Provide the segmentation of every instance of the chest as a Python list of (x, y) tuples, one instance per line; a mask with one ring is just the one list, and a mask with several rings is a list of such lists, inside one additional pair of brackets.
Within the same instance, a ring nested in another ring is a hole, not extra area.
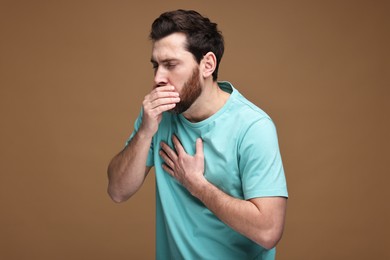
[[(182, 124), (176, 122), (158, 131), (159, 135), (155, 142), (157, 146), (160, 141), (164, 141), (171, 147), (173, 147), (172, 140), (172, 135), (176, 135), (187, 153), (191, 155), (195, 154), (195, 145), (197, 137), (203, 139), (203, 149), (205, 161), (205, 168), (204, 175), (207, 180), (226, 193), (237, 198), (243, 198), (241, 178), (238, 162), (238, 157), (239, 129), (235, 127), (229, 129), (226, 125), (214, 123), (200, 128), (189, 128)], [(159, 162), (162, 158), (156, 158)], [(159, 157), (158, 151), (155, 156)]]

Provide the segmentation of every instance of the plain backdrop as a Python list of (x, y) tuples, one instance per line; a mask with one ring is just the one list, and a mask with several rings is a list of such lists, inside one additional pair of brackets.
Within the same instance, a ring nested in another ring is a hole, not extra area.
[(107, 183), (106, 170), (110, 159), (121, 150), (131, 132), (143, 98), (151, 89), (153, 76), (148, 35), (152, 21), (162, 12), (180, 8), (197, 10), (217, 23), (225, 38), (226, 50), (220, 69), (220, 80), (228, 80), (250, 100), (270, 114), (276, 124), (290, 194), (285, 232), (277, 250), (277, 259), (389, 259), (389, 203), (386, 197), (389, 183), (389, 87), (390, 1), (126, 1), (122, 0), (92, 1), (44, 1), (0, 0), (0, 259), (14, 260), (79, 259), (153, 259), (155, 254), (155, 194), (154, 173), (150, 174), (141, 190), (130, 200), (122, 204), (113, 204), (106, 192)]

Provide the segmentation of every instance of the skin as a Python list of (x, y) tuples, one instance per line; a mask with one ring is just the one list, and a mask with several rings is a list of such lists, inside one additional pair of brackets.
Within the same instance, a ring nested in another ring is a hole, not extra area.
[[(108, 168), (109, 183), (108, 188), (108, 193), (115, 202), (123, 202), (132, 196), (142, 185), (150, 169), (149, 167), (145, 167), (149, 148), (153, 137), (158, 128), (163, 112), (168, 111), (173, 111), (180, 101), (180, 98), (191, 99), (191, 88), (201, 87), (201, 92), (188, 109), (181, 113), (190, 121), (197, 122), (204, 120), (218, 111), (225, 103), (229, 97), (229, 94), (221, 90), (212, 78), (212, 74), (216, 66), (216, 59), (214, 53), (208, 52), (198, 65), (190, 52), (185, 49), (186, 38), (184, 34), (174, 33), (154, 43), (151, 60), (154, 68), (154, 86), (150, 93), (146, 95), (143, 104), (144, 116), (140, 128), (126, 148), (113, 158)], [(256, 198), (248, 200), (243, 200), (232, 197), (218, 189), (204, 177), (204, 164), (203, 143), (201, 139), (196, 140), (196, 153), (192, 156), (186, 153), (178, 138), (173, 136), (174, 150), (162, 141), (160, 154), (164, 161), (163, 167), (165, 171), (178, 180), (191, 194), (199, 199), (222, 221), (237, 231), (265, 248), (270, 249), (276, 246), (283, 233), (287, 202), (286, 198), (279, 197)], [(196, 75), (199, 80), (194, 80), (194, 71), (200, 72)]]

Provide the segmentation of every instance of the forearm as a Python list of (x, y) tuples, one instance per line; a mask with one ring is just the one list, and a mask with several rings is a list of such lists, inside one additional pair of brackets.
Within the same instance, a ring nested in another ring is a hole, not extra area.
[(151, 143), (152, 137), (145, 135), (141, 130), (136, 133), (125, 149), (113, 158), (108, 167), (108, 175), (109, 181), (108, 188), (108, 192), (111, 198), (116, 202), (123, 202), (132, 196), (141, 186), (147, 174), (146, 162)]
[[(194, 194), (197, 197), (204, 203), (206, 207), (210, 210), (222, 221), (233, 229), (265, 248), (270, 249), (274, 247), (281, 238), (283, 229), (284, 222), (285, 198), (272, 198), (273, 200), (277, 200), (276, 203), (281, 203), (281, 211), (277, 212), (267, 206), (268, 203), (267, 198), (261, 199), (261, 203), (243, 200), (232, 197), (222, 191), (206, 180), (197, 190)], [(264, 208), (262, 207), (264, 203)]]

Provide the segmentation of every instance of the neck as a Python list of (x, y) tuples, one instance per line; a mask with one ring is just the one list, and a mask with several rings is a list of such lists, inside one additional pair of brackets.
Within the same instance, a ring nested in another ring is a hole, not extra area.
[(201, 95), (197, 99), (188, 110), (183, 113), (184, 117), (191, 122), (199, 122), (204, 120), (208, 118), (214, 114), (221, 109), (229, 98), (230, 94), (222, 90), (218, 85), (216, 81), (211, 81), (208, 85), (207, 83), (203, 87)]

